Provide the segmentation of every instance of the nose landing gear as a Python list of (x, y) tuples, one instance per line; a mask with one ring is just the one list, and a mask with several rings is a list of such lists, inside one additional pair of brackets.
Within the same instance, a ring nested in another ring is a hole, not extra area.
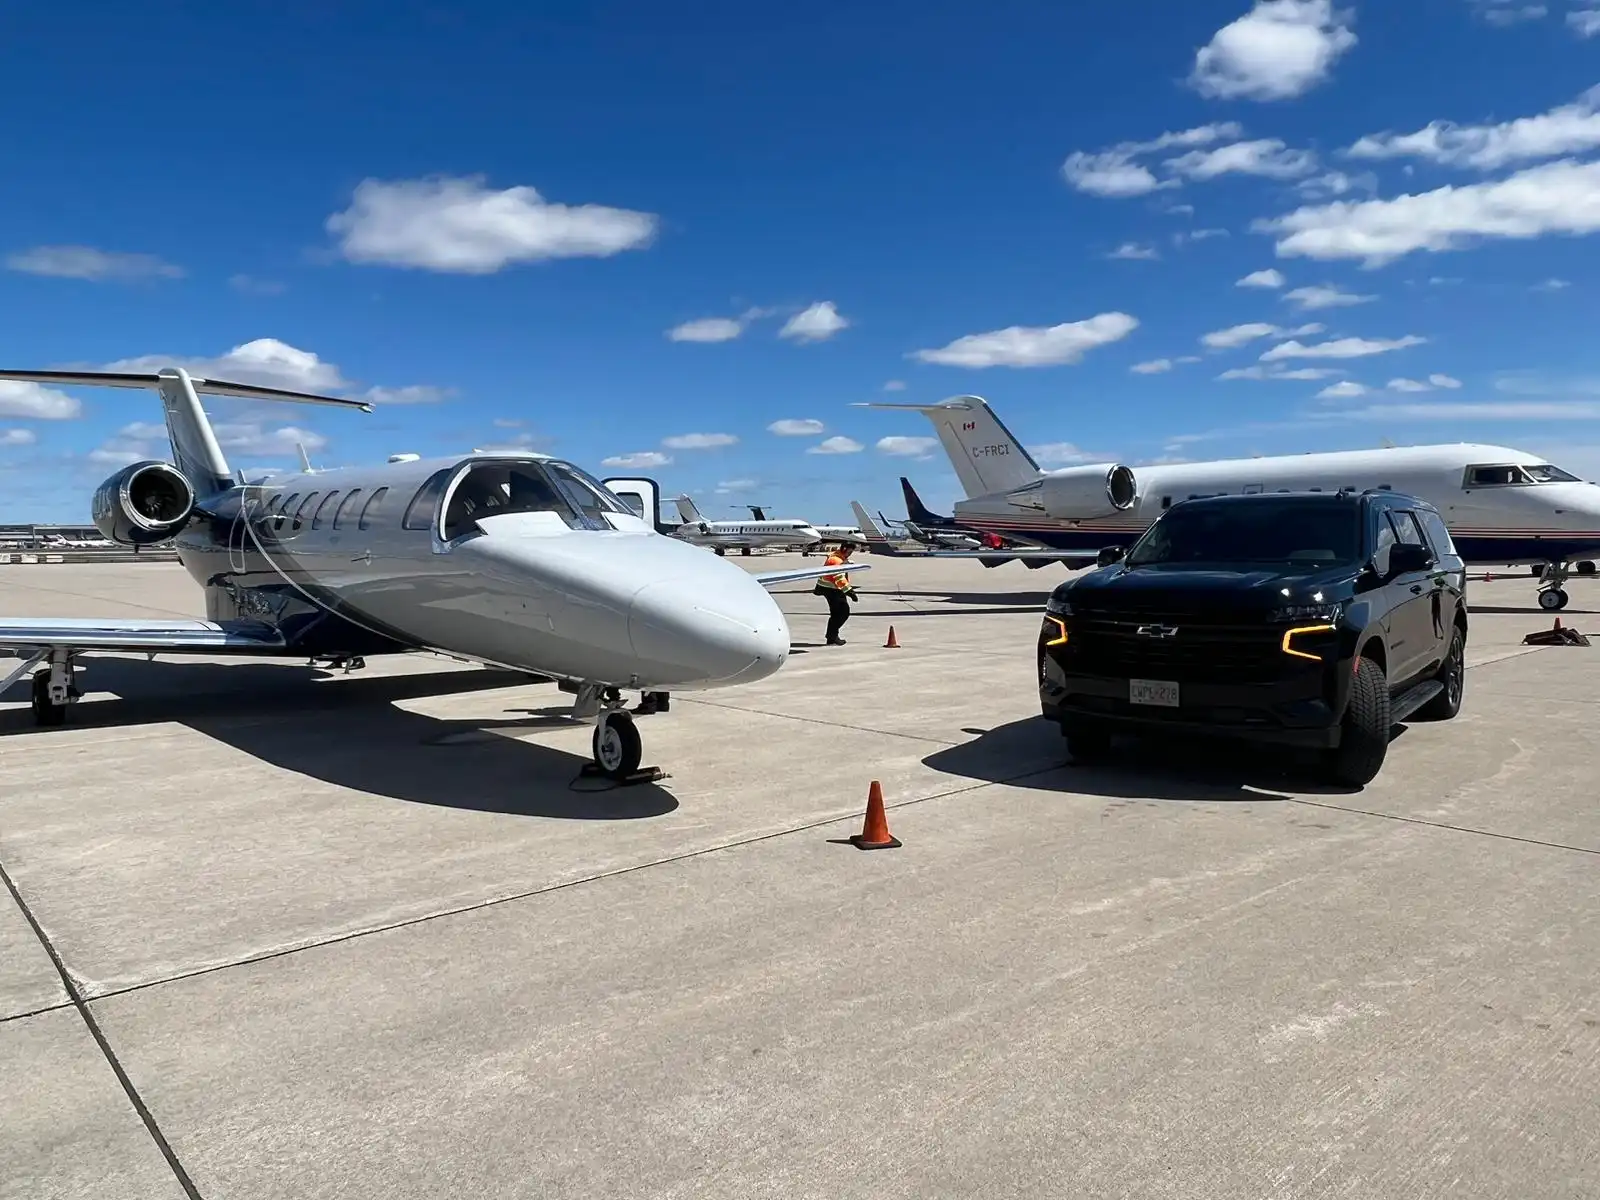
[[(586, 776), (600, 776), (628, 785), (657, 781), (667, 776), (658, 766), (642, 766), (642, 740), (632, 714), (627, 711), (618, 688), (591, 684), (580, 687), (574, 706), (574, 717), (594, 716), (596, 723), (592, 739), (592, 761), (583, 765), (581, 773)], [(644, 713), (663, 711), (666, 707), (664, 694), (644, 693), (637, 711)]]
[(1539, 606), (1546, 611), (1559, 611), (1567, 606), (1569, 598), (1563, 586), (1572, 573), (1571, 565), (1565, 562), (1557, 563), (1552, 562), (1545, 565), (1541, 573), (1540, 589), (1538, 595)]

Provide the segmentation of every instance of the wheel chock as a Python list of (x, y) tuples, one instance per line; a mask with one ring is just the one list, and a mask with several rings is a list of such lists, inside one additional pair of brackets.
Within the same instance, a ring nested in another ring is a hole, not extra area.
[(862, 833), (853, 836), (848, 840), (859, 849), (866, 850), (901, 847), (902, 843), (889, 832), (880, 782), (875, 780), (870, 783), (868, 800)]
[(1570, 645), (1587, 646), (1591, 645), (1589, 637), (1578, 630), (1562, 626), (1561, 618), (1556, 617), (1551, 629), (1528, 634), (1523, 638), (1523, 645)]

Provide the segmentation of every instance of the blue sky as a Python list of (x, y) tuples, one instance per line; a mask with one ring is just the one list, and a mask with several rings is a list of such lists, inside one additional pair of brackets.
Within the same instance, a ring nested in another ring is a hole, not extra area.
[[(211, 407), (237, 466), (293, 465), (296, 439), (324, 466), (493, 445), (534, 445), (605, 474), (648, 473), (720, 516), (746, 498), (816, 521), (848, 520), (850, 498), (900, 515), (897, 475), (910, 474), (932, 506), (948, 508), (958, 486), (920, 416), (851, 408), (852, 402), (982, 395), (1047, 463), (1159, 460), (1480, 439), (1531, 449), (1600, 479), (1600, 367), (1593, 352), (1600, 174), (1600, 1), (1129, 0), (1121, 5), (893, 0), (801, 6), (416, 2), (149, 6), (66, 1), (9, 19), (0, 55), (11, 96), (0, 121), (12, 168), (0, 188), (0, 362), (9, 367), (173, 363), (219, 377), (373, 396), (373, 416), (283, 406)], [(164, 453), (154, 395), (0, 385), (0, 520), (87, 520), (89, 491), (121, 462)]]

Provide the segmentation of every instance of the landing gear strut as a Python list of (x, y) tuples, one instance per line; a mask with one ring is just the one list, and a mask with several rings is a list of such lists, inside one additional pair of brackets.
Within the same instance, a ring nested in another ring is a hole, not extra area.
[[(632, 715), (625, 709), (619, 688), (589, 684), (580, 688), (574, 707), (574, 716), (595, 716), (596, 724), (592, 740), (592, 761), (585, 764), (582, 773), (589, 776), (599, 775), (626, 784), (653, 782), (663, 778), (665, 773), (657, 767), (641, 767), (642, 740)], [(666, 693), (645, 692), (636, 712), (651, 713), (664, 710), (668, 705)]]
[(1546, 611), (1558, 611), (1566, 607), (1569, 598), (1563, 587), (1572, 572), (1570, 564), (1563, 562), (1546, 563), (1542, 571), (1538, 600), (1539, 606)]
[(81, 692), (76, 683), (76, 673), (69, 650), (59, 649), (52, 653), (50, 666), (33, 674), (31, 684), (31, 702), (35, 723), (41, 727), (55, 727), (64, 725), (68, 707), (80, 700)]

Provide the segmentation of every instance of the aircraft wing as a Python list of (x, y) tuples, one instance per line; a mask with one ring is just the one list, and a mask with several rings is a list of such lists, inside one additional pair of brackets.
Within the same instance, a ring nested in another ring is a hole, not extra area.
[(814, 579), (822, 576), (838, 573), (852, 573), (870, 570), (870, 566), (851, 563), (844, 566), (803, 568), (791, 571), (785, 571), (760, 574), (753, 576), (765, 587), (770, 588), (777, 585)]
[(25, 652), (63, 647), (79, 651), (138, 651), (176, 653), (223, 653), (245, 651), (264, 653), (285, 649), (283, 639), (266, 627), (239, 623), (222, 623), (195, 619), (43, 618), (0, 617), (0, 647)]
[(931, 549), (921, 552), (917, 557), (984, 559), (1029, 559), (1059, 562), (1073, 566), (1083, 566), (1094, 565), (1098, 560), (1097, 554), (1039, 549), (986, 549), (977, 550), (947, 550)]

